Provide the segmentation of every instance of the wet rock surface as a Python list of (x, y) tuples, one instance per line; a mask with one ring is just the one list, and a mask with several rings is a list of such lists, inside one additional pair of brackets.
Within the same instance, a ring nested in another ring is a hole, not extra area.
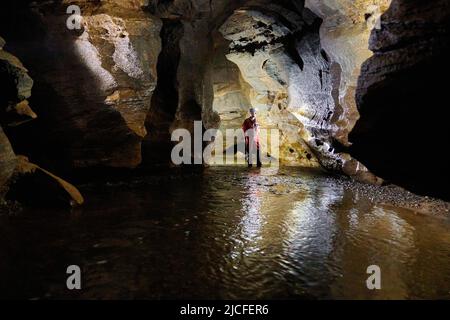
[(358, 78), (362, 65), (372, 54), (369, 48), (369, 38), (373, 29), (378, 27), (378, 20), (381, 14), (387, 10), (391, 0), (377, 0), (373, 1), (361, 0), (307, 0), (304, 5), (324, 20), (320, 27), (320, 37), (321, 45), (333, 65), (331, 72), (333, 77), (337, 77), (337, 94), (335, 95), (336, 111), (333, 115), (332, 122), (335, 126), (335, 131), (333, 135), (339, 142), (345, 145), (349, 144), (348, 135), (352, 130), (359, 117), (355, 97)]
[(12, 199), (29, 206), (57, 206), (62, 205), (75, 207), (84, 204), (84, 199), (78, 189), (66, 181), (30, 162), (28, 158), (23, 156), (17, 156), (17, 164), (10, 184), (8, 193), (5, 197)]
[[(450, 72), (450, 66), (448, 58), (450, 51), (450, 13), (448, 1), (411, 1), (393, 0), (391, 6), (382, 16), (380, 29), (371, 34), (370, 49), (374, 51), (374, 56), (364, 63), (358, 85), (357, 96), (361, 118), (351, 135), (351, 139), (354, 144), (350, 152), (377, 175), (419, 193), (432, 195), (449, 200), (450, 196), (446, 178), (449, 174), (449, 168), (446, 160), (442, 161), (438, 155), (448, 144), (449, 131), (448, 118), (440, 113), (447, 100), (447, 83), (441, 76)], [(431, 156), (429, 165), (425, 164), (425, 159)]]
[(12, 176), (17, 165), (17, 160), (12, 146), (2, 127), (7, 127), (16, 125), (15, 121), (19, 119), (25, 121), (37, 117), (29, 106), (27, 100), (31, 95), (31, 89), (33, 85), (33, 81), (28, 74), (27, 70), (18, 58), (4, 50), (5, 40), (0, 37), (0, 202), (3, 202), (3, 197), (7, 189), (7, 184)]
[(36, 118), (37, 116), (31, 108), (27, 99), (30, 98), (33, 85), (33, 81), (29, 75), (27, 70), (19, 59), (7, 51), (3, 49), (6, 42), (4, 39), (0, 38), (0, 86), (1, 90), (0, 101), (0, 125), (7, 126), (16, 126), (20, 124)]
[[(26, 132), (14, 132), (19, 152), (23, 150), (34, 151), (32, 155), (42, 163), (61, 168), (68, 168), (101, 165), (116, 167), (136, 167), (141, 161), (141, 141), (146, 134), (145, 120), (150, 107), (150, 101), (157, 82), (156, 65), (160, 47), (160, 20), (141, 10), (142, 3), (109, 1), (100, 5), (87, 1), (79, 1), (82, 17), (79, 30), (71, 30), (65, 25), (70, 17), (66, 12), (67, 5), (57, 2), (27, 4), (23, 2), (10, 5), (11, 15), (17, 18), (5, 17), (11, 24), (6, 27), (4, 33), (9, 37), (8, 46), (31, 71), (35, 84), (32, 100), (36, 113), (42, 117), (26, 128)], [(37, 138), (28, 141), (24, 136)], [(27, 35), (24, 29), (31, 30)]]
[(2, 94), (0, 98), (0, 104), (2, 107), (2, 115), (4, 115), (5, 109), (15, 105), (27, 99), (31, 96), (31, 90), (34, 82), (28, 74), (28, 70), (26, 69), (18, 58), (6, 51), (0, 48), (0, 85), (2, 89)]
[(375, 203), (400, 208), (406, 208), (418, 214), (425, 214), (437, 217), (448, 217), (450, 213), (450, 203), (439, 199), (426, 196), (421, 196), (413, 193), (401, 187), (394, 185), (377, 186), (373, 184), (361, 183), (357, 181), (350, 180), (343, 178), (338, 178), (338, 183), (360, 196), (366, 197)]

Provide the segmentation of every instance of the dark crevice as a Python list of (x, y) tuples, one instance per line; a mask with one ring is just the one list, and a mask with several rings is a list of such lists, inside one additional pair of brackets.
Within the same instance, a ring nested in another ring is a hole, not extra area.
[(325, 50), (321, 49), (320, 54), (321, 52), (321, 55), (326, 62), (329, 63), (330, 61), (330, 57), (329, 59), (328, 55)]
[(321, 87), (322, 90), (323, 88), (323, 71), (321, 70), (319, 70), (319, 75)]
[(174, 120), (178, 105), (178, 91), (177, 74), (180, 57), (180, 53), (179, 42), (183, 34), (183, 27), (181, 22), (176, 20), (163, 19), (163, 26), (160, 33), (162, 49), (158, 59), (157, 68), (158, 78), (157, 85), (152, 97), (150, 110), (147, 116), (146, 123), (147, 135), (143, 143), (142, 151), (143, 155), (143, 163), (165, 162), (169, 159), (160, 159), (159, 155), (166, 156), (171, 153), (166, 151), (171, 148), (170, 127)]

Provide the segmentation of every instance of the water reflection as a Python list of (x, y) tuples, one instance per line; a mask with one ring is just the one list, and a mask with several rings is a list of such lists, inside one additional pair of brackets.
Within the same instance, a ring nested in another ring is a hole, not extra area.
[[(339, 183), (319, 174), (291, 169), (253, 171), (224, 168), (213, 168), (200, 175), (154, 176), (134, 186), (114, 187), (85, 186), (83, 190), (89, 201), (76, 215), (65, 212), (31, 211), (15, 218), (1, 219), (0, 272), (7, 281), (0, 282), (0, 295), (7, 297), (68, 298), (230, 298), (252, 299), (263, 298), (384, 298), (450, 298), (450, 244), (449, 221), (420, 216), (408, 211), (374, 205), (369, 199), (344, 189)], [(75, 293), (65, 290), (65, 268), (72, 263), (80, 264), (84, 273), (84, 290)], [(382, 291), (368, 291), (365, 285), (367, 267), (373, 264), (380, 265), (382, 272)]]
[(242, 210), (243, 214), (238, 229), (241, 235), (236, 235), (244, 241), (251, 243), (261, 240), (261, 229), (263, 223), (261, 209), (264, 195), (263, 188), (258, 182), (258, 176), (253, 174), (249, 176), (248, 180), (244, 184), (245, 191), (242, 200)]

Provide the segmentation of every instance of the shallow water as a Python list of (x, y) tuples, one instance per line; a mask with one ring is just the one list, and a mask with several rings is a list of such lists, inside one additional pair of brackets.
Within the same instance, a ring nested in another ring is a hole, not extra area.
[[(277, 173), (270, 169), (212, 168), (201, 174), (156, 175), (131, 184), (89, 185), (81, 187), (88, 201), (84, 207), (74, 210), (27, 210), (16, 217), (0, 217), (0, 297), (7, 298), (205, 298), (245, 299), (278, 298), (396, 299), (411, 298), (450, 298), (450, 220), (414, 214), (405, 210), (379, 206), (355, 192), (347, 190), (335, 180), (317, 173), (286, 168)], [(82, 291), (66, 290), (66, 267), (73, 264), (82, 268)], [(381, 290), (370, 291), (366, 288), (367, 268), (370, 264), (381, 267)]]

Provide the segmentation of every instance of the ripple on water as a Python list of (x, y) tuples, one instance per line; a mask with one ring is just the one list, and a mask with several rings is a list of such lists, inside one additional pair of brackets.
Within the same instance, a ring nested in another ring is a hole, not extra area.
[[(144, 298), (385, 298), (450, 298), (450, 244), (449, 221), (414, 215), (402, 209), (388, 208), (376, 205), (367, 198), (345, 189), (338, 183), (318, 173), (286, 167), (277, 173), (272, 170), (246, 170), (238, 168), (211, 168), (202, 175), (148, 178), (134, 186), (86, 187), (85, 193), (88, 203), (76, 213), (28, 211), (19, 217), (0, 221), (5, 243), (15, 243), (14, 247), (0, 246), (0, 268), (8, 281), (0, 283), (1, 295), (24, 297), (70, 297), (59, 276), (68, 264), (82, 264), (86, 284), (85, 289), (75, 297)], [(375, 292), (366, 289), (367, 267), (373, 264), (380, 265), (382, 272), (382, 290)]]

